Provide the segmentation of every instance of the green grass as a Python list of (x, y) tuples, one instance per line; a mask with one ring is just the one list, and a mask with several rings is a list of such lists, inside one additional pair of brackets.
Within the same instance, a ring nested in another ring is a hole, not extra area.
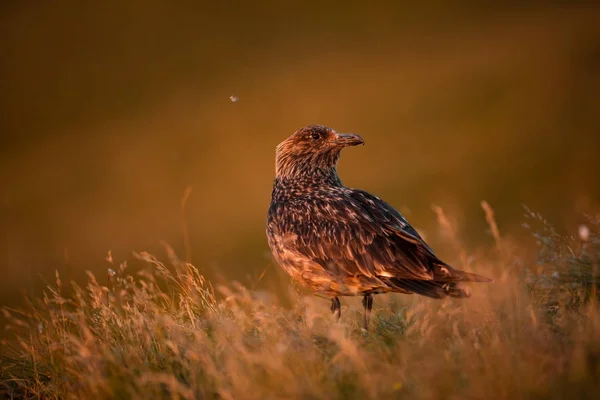
[(493, 284), (473, 286), (473, 298), (461, 301), (438, 301), (402, 295), (377, 296), (370, 332), (361, 329), (359, 301), (344, 299), (341, 323), (334, 323), (326, 300), (291, 289), (291, 308), (235, 283), (214, 289), (197, 268), (181, 261), (169, 250), (167, 266), (147, 253), (136, 254), (148, 267), (132, 274), (124, 263), (110, 271), (101, 281), (90, 274), (86, 287), (61, 282), (59, 275), (41, 298), (32, 300), (24, 310), (5, 309), (7, 337), (2, 346), (0, 393), (9, 398), (183, 398), (267, 399), (272, 398), (390, 398), (455, 399), (600, 397), (600, 313), (597, 300), (598, 286), (594, 273), (600, 254), (599, 221), (589, 218), (590, 237), (560, 236), (538, 215), (528, 212), (528, 225), (541, 224), (541, 229), (533, 228), (540, 243), (539, 262), (528, 264), (525, 250), (519, 244), (498, 234), (490, 210), (485, 208), (497, 246), (477, 254), (477, 272), (496, 277)]

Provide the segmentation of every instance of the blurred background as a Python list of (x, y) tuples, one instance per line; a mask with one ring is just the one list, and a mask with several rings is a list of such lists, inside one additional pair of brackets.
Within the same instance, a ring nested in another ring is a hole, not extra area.
[[(185, 255), (182, 219), (188, 224), (191, 260), (209, 275), (255, 282), (263, 271), (276, 275), (263, 231), (273, 178), (275, 146), (298, 128), (313, 123), (329, 125), (341, 132), (361, 133), (367, 146), (345, 150), (339, 168), (344, 184), (372, 191), (400, 209), (444, 256), (444, 240), (428, 233), (438, 229), (432, 203), (453, 214), (467, 247), (475, 248), (491, 242), (479, 203), (486, 199), (495, 210), (501, 232), (519, 235), (524, 203), (564, 230), (577, 223), (579, 213), (593, 211), (600, 197), (600, 7), (584, 2), (509, 1), (483, 5), (478, 2), (348, 2), (332, 4), (323, 1), (269, 2), (220, 2), (136, 0), (33, 2), (6, 0), (0, 3), (0, 134), (0, 271), (0, 303), (17, 303), (22, 291), (39, 291), (58, 269), (65, 279), (81, 279), (86, 269), (105, 275), (109, 249), (116, 261), (130, 260), (132, 252), (146, 250), (162, 256), (160, 240), (170, 243), (181, 256)], [(192, 189), (183, 214), (180, 205), (187, 186)]]

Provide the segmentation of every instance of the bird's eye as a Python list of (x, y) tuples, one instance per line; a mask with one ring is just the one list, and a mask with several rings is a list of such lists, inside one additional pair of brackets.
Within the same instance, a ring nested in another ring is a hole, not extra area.
[(311, 138), (314, 140), (319, 140), (321, 137), (320, 133), (315, 132), (311, 134)]

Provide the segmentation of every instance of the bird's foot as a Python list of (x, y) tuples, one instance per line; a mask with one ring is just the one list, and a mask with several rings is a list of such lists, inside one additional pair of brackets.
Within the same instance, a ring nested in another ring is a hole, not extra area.
[(365, 294), (363, 298), (362, 303), (364, 307), (365, 312), (364, 313), (364, 329), (368, 331), (368, 330), (370, 319), (373, 303), (373, 296), (370, 294)]
[(339, 320), (341, 316), (341, 303), (338, 297), (334, 297), (333, 299), (332, 297), (331, 307), (331, 311), (334, 315), (338, 321), (340, 321)]

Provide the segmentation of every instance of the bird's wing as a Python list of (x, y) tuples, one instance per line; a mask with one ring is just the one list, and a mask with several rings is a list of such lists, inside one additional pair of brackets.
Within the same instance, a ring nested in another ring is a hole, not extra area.
[(288, 229), (296, 236), (293, 245), (295, 251), (316, 262), (329, 271), (352, 275), (363, 275), (367, 277), (389, 277), (405, 279), (433, 280), (433, 263), (441, 263), (416, 231), (398, 211), (380, 199), (366, 192), (358, 190), (347, 189), (338, 195), (332, 196), (315, 197), (313, 201), (306, 204), (311, 210), (299, 211), (296, 223), (288, 225)]

